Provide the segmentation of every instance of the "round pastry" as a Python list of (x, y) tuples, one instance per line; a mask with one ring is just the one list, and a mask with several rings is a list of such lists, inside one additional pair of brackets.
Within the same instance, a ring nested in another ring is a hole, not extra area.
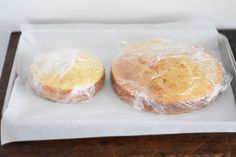
[(36, 56), (33, 61), (30, 67), (29, 74), (29, 79), (33, 88), (36, 93), (42, 97), (55, 101), (64, 102), (77, 102), (89, 98), (94, 95), (100, 90), (103, 85), (104, 79), (104, 69), (102, 64), (99, 60), (88, 54), (79, 52), (78, 50), (57, 50), (59, 51), (48, 52), (43, 55)]
[(209, 105), (221, 91), (221, 85), (224, 79), (223, 69), (220, 63), (204, 49), (196, 45), (192, 45), (169, 40), (159, 39), (161, 40), (152, 40), (132, 43), (121, 51), (123, 52), (112, 63), (111, 79), (115, 91), (121, 99), (131, 104), (136, 108), (147, 111), (152, 112), (170, 114), (175, 114), (196, 111)]

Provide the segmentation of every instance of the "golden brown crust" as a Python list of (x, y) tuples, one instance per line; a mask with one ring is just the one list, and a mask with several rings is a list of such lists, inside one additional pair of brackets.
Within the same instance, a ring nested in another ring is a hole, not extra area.
[[(71, 95), (73, 96), (68, 96), (72, 91), (72, 89), (68, 90), (64, 90), (55, 88), (49, 86), (41, 85), (39, 90), (39, 88), (38, 86), (36, 90), (34, 87), (33, 85), (33, 87), (35, 92), (42, 97), (47, 99), (55, 101), (70, 102), (79, 102), (79, 101), (87, 99), (96, 94), (100, 91), (104, 84), (105, 75), (104, 71), (102, 77), (98, 80), (96, 84), (87, 88), (87, 89), (82, 90), (85, 92), (80, 92), (76, 94)], [(85, 90), (90, 90), (88, 88), (90, 88), (91, 88), (92, 93), (90, 93), (91, 95), (86, 94)]]
[[(153, 53), (153, 47), (158, 49), (158, 44), (162, 43), (161, 39), (156, 41), (135, 43), (123, 50), (123, 54), (116, 58), (113, 62), (111, 72), (111, 79), (114, 90), (120, 98), (128, 103), (145, 111), (152, 112), (170, 114), (176, 114), (190, 112), (199, 110), (209, 105), (221, 91), (218, 88), (214, 94), (215, 87), (220, 85), (224, 79), (223, 69), (216, 59), (209, 54), (206, 50), (196, 46), (190, 47), (189, 51), (193, 53), (189, 54), (190, 55), (178, 53), (182, 51), (175, 47), (173, 49), (178, 55), (174, 54), (172, 55), (158, 54), (158, 50)], [(172, 49), (171, 44), (167, 43), (167, 49)], [(161, 53), (166, 50), (160, 50)], [(194, 59), (191, 58), (194, 53)]]
[[(164, 104), (162, 105), (166, 108), (163, 110), (158, 110), (154, 108), (149, 104), (147, 102), (143, 102), (143, 110), (148, 112), (157, 113), (174, 114), (186, 113), (194, 111), (197, 111), (201, 109), (206, 107), (207, 105), (206, 101), (205, 99), (207, 98), (201, 98), (203, 99), (195, 102), (193, 100), (191, 103), (192, 108), (187, 107), (185, 108), (176, 106), (175, 104)], [(130, 92), (125, 89), (120, 85), (117, 82), (111, 70), (111, 81), (113, 88), (115, 92), (119, 97), (122, 100), (128, 103), (128, 104), (133, 105), (133, 104), (135, 97), (135, 96), (130, 93)], [(159, 105), (161, 105), (160, 103)]]
[(30, 67), (29, 72), (29, 80), (33, 89), (34, 89), (35, 93), (44, 98), (55, 101), (62, 102), (77, 102), (91, 97), (97, 93), (101, 89), (104, 82), (104, 78), (105, 72), (101, 61), (93, 56), (75, 49), (62, 49), (55, 52), (53, 51), (48, 54), (40, 55), (35, 57)]

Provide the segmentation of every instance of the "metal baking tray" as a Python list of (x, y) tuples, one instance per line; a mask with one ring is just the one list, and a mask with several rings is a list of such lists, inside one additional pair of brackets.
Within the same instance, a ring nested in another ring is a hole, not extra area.
[[(220, 33), (219, 34), (219, 42), (218, 42), (221, 53), (220, 54), (221, 60), (224, 67), (227, 72), (231, 73), (232, 77), (233, 75), (233, 81), (232, 79), (231, 86), (233, 91), (234, 99), (235, 101), (236, 95), (236, 88), (232, 88), (235, 87), (236, 87), (236, 62), (228, 40), (226, 36)], [(3, 112), (7, 105), (10, 97), (11, 96), (11, 92), (13, 87), (14, 81), (17, 76), (16, 69), (16, 60), (14, 59), (8, 84), (6, 92), (6, 94), (3, 106)], [(17, 56), (17, 55), (18, 54), (14, 55)]]
[(231, 86), (233, 91), (234, 99), (235, 101), (236, 95), (236, 64), (235, 59), (232, 51), (228, 40), (225, 35), (224, 35), (220, 33), (219, 34), (219, 47), (221, 52), (221, 56), (222, 62), (223, 65), (226, 70), (227, 71), (232, 74), (233, 78), (232, 83), (231, 81)]
[[(226, 70), (227, 71), (232, 74), (233, 78), (231, 85), (233, 92), (234, 99), (235, 101), (236, 89), (233, 87), (236, 87), (236, 63), (230, 46), (228, 40), (223, 34), (219, 34), (218, 41), (219, 43), (220, 53), (221, 51), (220, 56), (222, 63)], [(10, 76), (8, 82), (6, 93), (4, 101), (2, 113), (3, 113), (7, 106), (9, 101), (14, 83), (15, 80), (17, 76), (16, 69), (16, 59), (14, 59), (12, 65)], [(227, 126), (231, 126), (228, 132), (235, 132), (236, 128), (236, 123), (235, 121), (231, 121), (233, 122), (227, 124)], [(214, 132), (214, 131), (211, 130), (207, 132)], [(219, 125), (219, 123), (215, 123), (215, 125)], [(219, 131), (215, 131), (216, 132), (223, 132), (218, 130)], [(18, 52), (16, 51), (16, 49), (14, 53)], [(17, 56), (17, 54), (14, 55)]]

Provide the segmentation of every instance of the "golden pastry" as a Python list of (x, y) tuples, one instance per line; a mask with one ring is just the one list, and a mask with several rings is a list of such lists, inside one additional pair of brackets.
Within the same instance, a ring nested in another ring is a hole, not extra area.
[(220, 86), (224, 79), (224, 75), (222, 67), (215, 58), (208, 54), (206, 50), (198, 46), (175, 42), (174, 40), (152, 40), (132, 43), (127, 47), (123, 49), (121, 54), (112, 63), (111, 79), (115, 91), (121, 99), (129, 103), (142, 110), (159, 113), (174, 114), (195, 111), (205, 107), (220, 93)]
[(47, 52), (47, 54), (35, 57), (33, 62), (30, 68), (30, 72), (29, 79), (31, 80), (31, 84), (35, 92), (39, 95), (43, 97), (54, 101), (67, 102), (77, 102), (90, 97), (97, 93), (103, 85), (104, 79), (104, 71), (102, 63), (97, 59), (92, 56), (85, 53), (82, 53), (76, 50), (59, 50), (56, 52)]

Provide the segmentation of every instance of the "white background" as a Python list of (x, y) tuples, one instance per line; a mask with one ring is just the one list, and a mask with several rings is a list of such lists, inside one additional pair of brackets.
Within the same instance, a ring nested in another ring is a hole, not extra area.
[(162, 0), (90, 0), (18, 0), (0, 0), (0, 71), (2, 68), (2, 63), (4, 59), (10, 32), (15, 30), (19, 30), (19, 25), (23, 23), (63, 23), (92, 22), (132, 23), (138, 23), (143, 22), (148, 23), (173, 21), (182, 20), (204, 19), (215, 23), (218, 28), (236, 28), (236, 0)]

